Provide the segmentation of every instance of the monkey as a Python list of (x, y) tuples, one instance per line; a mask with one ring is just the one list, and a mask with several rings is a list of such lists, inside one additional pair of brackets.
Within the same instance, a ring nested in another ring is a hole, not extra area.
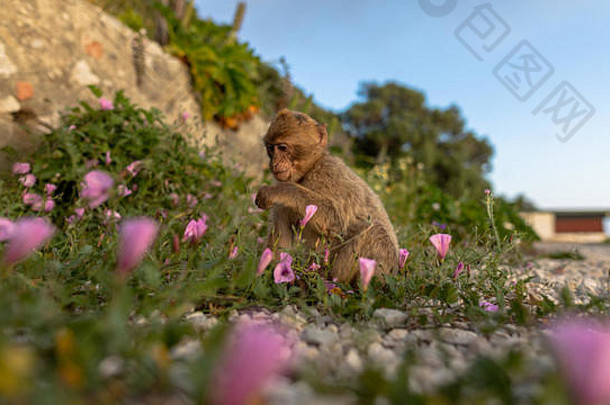
[[(297, 235), (302, 231), (300, 242), (310, 249), (320, 249), (319, 242), (323, 240), (330, 244), (329, 248), (332, 277), (347, 283), (353, 282), (358, 271), (357, 258), (364, 257), (377, 260), (377, 270), (383, 273), (393, 273), (398, 267), (398, 244), (395, 232), (382, 202), (370, 187), (339, 158), (331, 155), (327, 148), (328, 136), (325, 124), (320, 124), (312, 118), (303, 113), (283, 109), (277, 113), (263, 139), (269, 158), (269, 168), (276, 181), (273, 185), (262, 186), (256, 195), (255, 204), (261, 209), (270, 211), (270, 230), (267, 243), (271, 249), (292, 247), (297, 241)], [(317, 205), (317, 211), (303, 229), (299, 229), (299, 222), (304, 216), (307, 205)]]

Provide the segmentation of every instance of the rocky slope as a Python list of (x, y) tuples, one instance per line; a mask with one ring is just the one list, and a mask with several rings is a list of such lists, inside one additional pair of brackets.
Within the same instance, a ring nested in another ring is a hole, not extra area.
[[(30, 130), (43, 131), (48, 127), (57, 125), (61, 111), (67, 106), (74, 106), (81, 100), (97, 103), (87, 86), (94, 85), (102, 89), (106, 97), (111, 98), (115, 91), (123, 89), (128, 97), (143, 107), (155, 107), (164, 112), (170, 122), (176, 121), (184, 111), (191, 116), (189, 121), (196, 141), (209, 145), (219, 143), (226, 146), (228, 157), (240, 161), (252, 174), (259, 172), (265, 158), (264, 151), (260, 144), (260, 136), (268, 124), (258, 116), (236, 132), (223, 131), (213, 123), (200, 124), (199, 106), (191, 92), (188, 68), (177, 59), (165, 53), (159, 45), (124, 26), (116, 19), (84, 0), (10, 0), (2, 2), (2, 17), (0, 21), (0, 148), (8, 144), (21, 150), (32, 144)], [(4, 157), (0, 153), (0, 167)]]

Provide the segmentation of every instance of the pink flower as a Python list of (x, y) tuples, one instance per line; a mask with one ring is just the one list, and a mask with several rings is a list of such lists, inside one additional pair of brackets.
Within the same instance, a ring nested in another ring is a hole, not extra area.
[(104, 212), (105, 218), (104, 223), (108, 223), (110, 221), (117, 221), (121, 219), (122, 217), (117, 211), (106, 209)]
[(6, 218), (0, 217), (0, 242), (8, 240), (11, 238), (14, 232), (15, 228), (15, 224), (10, 220)]
[(222, 186), (222, 182), (221, 182), (217, 180), (212, 180), (211, 182), (210, 180), (210, 185), (211, 185), (215, 187), (220, 187)]
[(261, 237), (257, 237), (257, 243), (259, 244), (263, 244), (265, 241), (265, 239)]
[(433, 234), (429, 239), (436, 249), (441, 261), (444, 259), (448, 251), (450, 243), (452, 238), (451, 235), (445, 234)]
[(187, 194), (186, 197), (186, 202), (187, 206), (192, 208), (196, 206), (198, 202), (198, 199), (192, 195), (191, 194)]
[(73, 124), (68, 127), (68, 132), (70, 132), (74, 130), (75, 128), (76, 130), (76, 125)]
[(24, 194), (23, 195), (23, 202), (24, 204), (32, 207), (32, 210), (36, 211), (40, 211), (43, 207), (44, 202), (42, 197), (39, 195), (35, 193), (26, 193)]
[(573, 396), (574, 403), (585, 405), (604, 404), (610, 403), (610, 330), (587, 320), (569, 320), (561, 323), (552, 329), (552, 333), (550, 337), (550, 342), (562, 372)]
[(170, 199), (171, 199), (173, 205), (176, 206), (179, 204), (180, 200), (179, 195), (175, 193), (171, 193), (170, 195)]
[(324, 258), (323, 260), (325, 264), (327, 264), (329, 263), (330, 253), (329, 249), (327, 247), (324, 252)]
[(26, 174), (30, 172), (31, 168), (30, 164), (25, 162), (17, 162), (13, 164), (12, 169), (12, 173), (15, 174)]
[(260, 259), (257, 269), (257, 275), (261, 275), (265, 270), (271, 262), (273, 258), (273, 253), (270, 248), (266, 248), (263, 252)]
[(369, 284), (374, 274), (376, 267), (376, 261), (372, 259), (364, 258), (358, 258), (362, 286), (363, 290), (367, 290)]
[(141, 169), (140, 166), (142, 162), (138, 160), (136, 160), (128, 165), (126, 168), (127, 171), (134, 177), (138, 174)]
[(410, 253), (406, 248), (405, 250), (404, 248), (399, 250), (399, 267), (401, 270), (404, 269), (407, 260), (410, 254)]
[(81, 197), (88, 200), (90, 208), (94, 208), (104, 203), (109, 197), (109, 191), (113, 188), (114, 182), (111, 176), (104, 172), (95, 170), (88, 173), (84, 176), (84, 182), (82, 185)]
[(111, 161), (110, 151), (107, 151), (105, 154), (105, 165), (108, 166), (110, 165), (112, 160)]
[(45, 184), (45, 191), (47, 196), (51, 196), (55, 191), (57, 188), (57, 186), (53, 184), (49, 183)]
[(180, 117), (183, 122), (187, 121), (190, 116), (190, 113), (186, 112), (182, 112), (184, 113), (181, 113)]
[(310, 220), (316, 212), (318, 208), (316, 205), (307, 205), (305, 211), (305, 217), (300, 221), (300, 225), (301, 227), (305, 227), (306, 225)]
[(293, 258), (290, 254), (284, 252), (280, 252), (280, 262), (276, 266), (274, 270), (274, 280), (276, 284), (288, 282), (291, 282), (295, 280), (295, 275), (291, 267), (292, 262)]
[(230, 339), (221, 356), (219, 364), (215, 370), (210, 403), (214, 405), (236, 405), (247, 404), (251, 399), (256, 397), (260, 390), (285, 369), (290, 356), (290, 350), (284, 337), (278, 333), (276, 329), (267, 324), (242, 323), (237, 325)]
[(333, 294), (333, 289), (334, 291), (338, 287), (336, 283), (335, 283), (339, 279), (335, 278), (331, 281), (325, 280), (323, 282), (328, 294), (331, 295)]
[(75, 208), (75, 215), (71, 215), (70, 217), (66, 218), (66, 221), (70, 224), (76, 223), (78, 219), (79, 220), (83, 218), (85, 210), (84, 208)]
[(114, 108), (113, 102), (110, 100), (103, 98), (99, 98), (98, 100), (100, 107), (100, 109), (104, 111), (113, 110)]
[(204, 160), (206, 157), (206, 152), (204, 151), (199, 151), (198, 153), (199, 157), (203, 158)]
[(123, 197), (128, 196), (132, 194), (132, 190), (131, 190), (127, 187), (124, 185), (119, 185), (118, 188), (118, 195), (119, 197)]
[(99, 165), (98, 159), (91, 159), (85, 161), (85, 166), (88, 170), (89, 169), (93, 168)]
[(308, 269), (306, 270), (310, 271), (314, 271), (314, 272), (318, 271), (321, 267), (320, 265), (314, 262), (308, 267)]
[(14, 229), (10, 238), (4, 254), (4, 263), (10, 265), (26, 258), (36, 249), (50, 239), (55, 231), (55, 228), (45, 220), (41, 218), (30, 218), (26, 217), (19, 220), (14, 224)]
[(486, 195), (490, 195), (491, 194), (491, 190), (489, 189), (485, 189), (484, 191)]
[(20, 178), (19, 177), (19, 181), (26, 187), (29, 188), (33, 186), (36, 182), (36, 177), (32, 174), (28, 174)]
[(453, 273), (453, 278), (456, 279), (457, 279), (459, 275), (460, 275), (464, 268), (464, 266), (463, 262), (459, 262), (455, 269)]
[(198, 242), (203, 236), (208, 228), (207, 221), (208, 217), (204, 214), (200, 219), (196, 220), (192, 220), (188, 223), (183, 236), (183, 241), (187, 241), (189, 240), (193, 242)]
[(119, 250), (117, 260), (117, 271), (121, 274), (126, 274), (133, 270), (140, 262), (156, 237), (158, 229), (157, 224), (152, 219), (143, 217), (143, 218), (130, 219), (123, 222), (120, 227), (119, 238)]
[(46, 212), (50, 212), (54, 209), (55, 205), (55, 202), (51, 199), (47, 199), (44, 204), (44, 211)]
[(238, 247), (236, 246), (234, 246), (231, 251), (228, 257), (231, 260), (236, 258), (238, 254)]
[(483, 301), (479, 303), (479, 306), (483, 308), (485, 311), (490, 312), (497, 312), (499, 308), (498, 305), (493, 304), (486, 301)]

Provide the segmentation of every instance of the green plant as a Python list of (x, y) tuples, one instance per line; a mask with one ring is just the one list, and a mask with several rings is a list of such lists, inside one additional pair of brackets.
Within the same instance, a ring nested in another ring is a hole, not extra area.
[(164, 14), (170, 25), (170, 39), (169, 50), (175, 55), (186, 62), (191, 71), (194, 89), (200, 97), (203, 118), (208, 120), (214, 117), (231, 117), (239, 113), (245, 112), (250, 106), (258, 105), (258, 94), (254, 82), (257, 72), (257, 67), (260, 62), (246, 43), (241, 43), (232, 38), (232, 26), (218, 25), (210, 21), (193, 19), (187, 27), (176, 19), (172, 12), (166, 9)]

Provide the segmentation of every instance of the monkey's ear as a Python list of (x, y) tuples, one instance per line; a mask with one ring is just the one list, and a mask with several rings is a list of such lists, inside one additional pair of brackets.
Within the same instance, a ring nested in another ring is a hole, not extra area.
[(317, 124), (318, 131), (319, 135), (319, 139), (318, 143), (324, 148), (327, 144), (328, 139), (327, 128), (327, 124)]
[(278, 111), (276, 116), (278, 117), (288, 115), (292, 114), (291, 113), (291, 111), (286, 108), (283, 108), (279, 111)]

